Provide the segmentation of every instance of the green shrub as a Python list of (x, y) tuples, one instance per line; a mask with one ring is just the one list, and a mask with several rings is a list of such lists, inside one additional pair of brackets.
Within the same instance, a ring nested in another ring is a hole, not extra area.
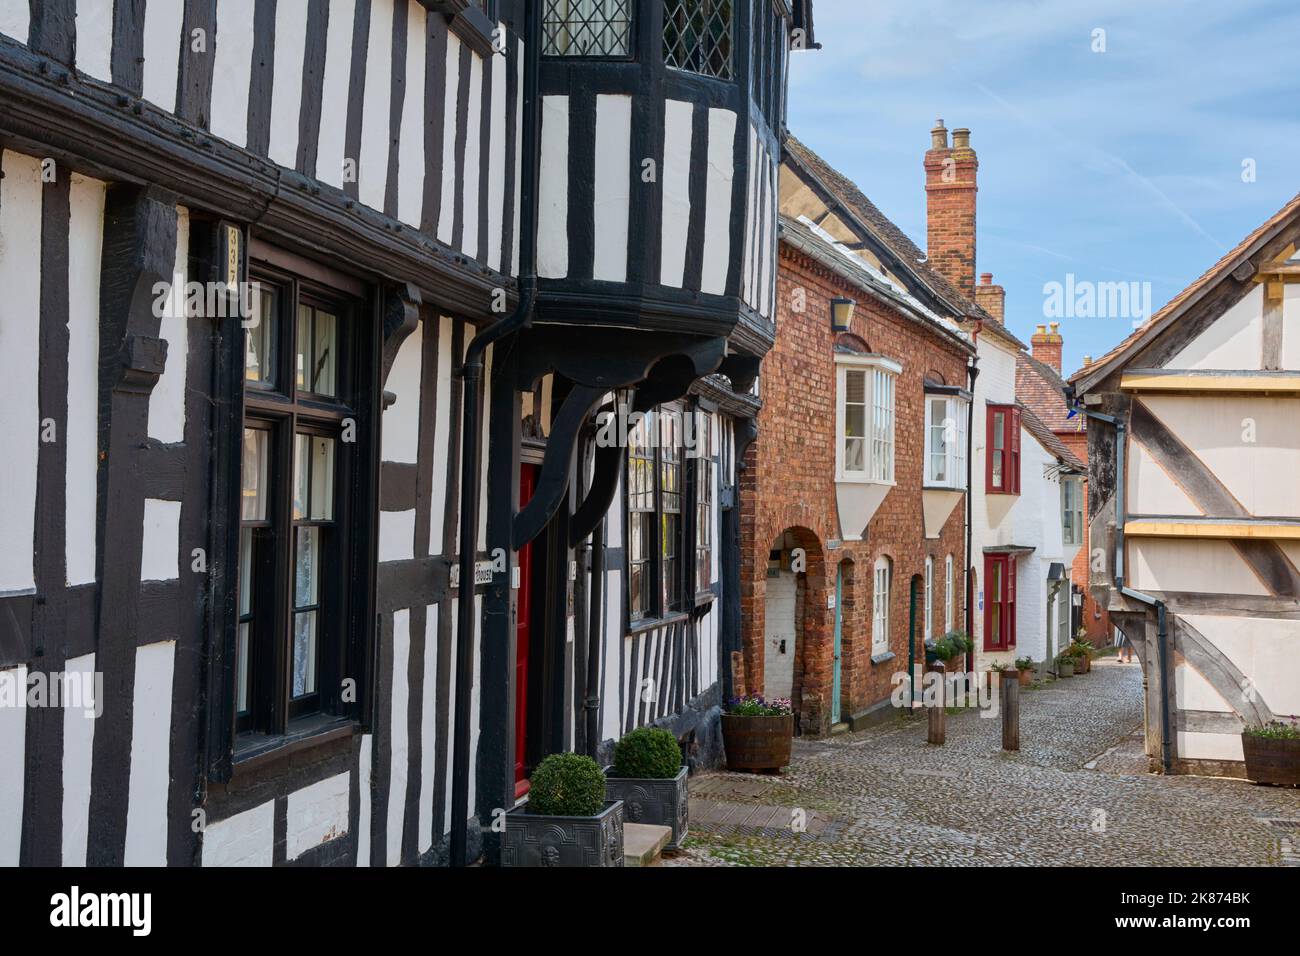
[(935, 642), (933, 648), (933, 654), (938, 660), (946, 662), (952, 659), (962, 652), (958, 650), (951, 639), (944, 637)]
[(538, 765), (531, 776), (528, 804), (530, 813), (554, 816), (594, 816), (600, 813), (606, 801), (606, 786), (605, 775), (597, 763), (588, 756), (570, 753), (561, 753), (548, 756)]
[(1254, 726), (1245, 728), (1243, 733), (1250, 736), (1273, 739), (1300, 739), (1300, 724), (1294, 716), (1288, 720), (1276, 720), (1262, 726)]
[(632, 731), (617, 742), (614, 751), (613, 776), (621, 778), (673, 779), (681, 769), (681, 750), (675, 737), (667, 730), (657, 728), (643, 727)]
[(1016, 658), (1015, 665), (1018, 670), (1024, 671), (1033, 669), (1035, 665), (1033, 660), (1028, 657)]

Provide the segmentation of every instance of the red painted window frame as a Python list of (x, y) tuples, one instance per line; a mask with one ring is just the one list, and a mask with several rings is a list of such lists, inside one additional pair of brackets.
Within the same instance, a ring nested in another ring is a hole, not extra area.
[[(984, 564), (985, 598), (984, 603), (984, 651), (1004, 651), (1015, 647), (1017, 642), (1016, 555), (1012, 554), (985, 555)], [(996, 635), (991, 634), (994, 603), (1000, 606), (1000, 633)], [(996, 579), (995, 571), (997, 567), (1001, 567), (1001, 579), (1004, 583), (1003, 594), (993, 594), (992, 586)]]
[[(1021, 409), (1014, 405), (987, 404), (986, 409), (986, 493), (1018, 495), (1020, 491), (1020, 447)], [(1003, 431), (1004, 449), (994, 450), (995, 419), (998, 414), (1004, 415), (1004, 427)], [(993, 465), (995, 455), (1003, 456), (1001, 483), (994, 484)]]

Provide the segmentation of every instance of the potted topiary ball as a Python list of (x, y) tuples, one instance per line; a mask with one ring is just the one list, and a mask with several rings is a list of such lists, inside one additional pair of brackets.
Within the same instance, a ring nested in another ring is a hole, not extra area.
[(673, 832), (667, 849), (677, 849), (688, 831), (688, 768), (682, 764), (681, 748), (673, 734), (664, 729), (644, 727), (632, 731), (615, 744), (613, 765), (605, 769), (607, 797), (624, 801), (624, 818), (629, 822), (670, 827)]
[(547, 756), (532, 773), (527, 802), (507, 812), (501, 850), (501, 865), (507, 867), (620, 867), (624, 865), (623, 842), (623, 802), (607, 799), (605, 775), (597, 763), (589, 757), (569, 752)]

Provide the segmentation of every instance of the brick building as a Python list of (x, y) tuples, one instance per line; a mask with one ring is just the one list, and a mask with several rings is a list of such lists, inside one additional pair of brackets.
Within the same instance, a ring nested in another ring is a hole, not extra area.
[[(924, 639), (964, 628), (965, 499), (971, 341), (941, 317), (974, 306), (945, 285), (946, 300), (933, 290), (943, 283), (896, 245), (900, 234), (858, 190), (794, 140), (781, 172), (782, 228), (777, 285), (776, 342), (762, 364), (757, 441), (748, 449), (741, 479), (741, 580), (743, 669), (737, 668), (734, 688), (793, 698), (801, 733), (822, 734), (843, 726), (859, 727), (888, 712), (893, 677), (924, 661)], [(852, 303), (852, 316), (837, 329), (832, 315)]]
[[(1019, 402), (1032, 410), (1063, 444), (1086, 465), (1087, 461), (1087, 439), (1086, 416), (1071, 413), (1063, 392), (1066, 386), (1061, 374), (1063, 340), (1056, 322), (1047, 325), (1039, 325), (1030, 341), (1031, 353), (1018, 353), (1016, 369), (1016, 391)], [(1083, 489), (1070, 485), (1065, 493), (1073, 496), (1077, 490), (1082, 492), (1077, 498), (1063, 501), (1063, 514), (1082, 513), (1081, 544), (1074, 558), (1070, 575), (1075, 612), (1071, 625), (1072, 635), (1082, 626), (1088, 639), (1098, 647), (1111, 644), (1111, 626), (1108, 614), (1087, 589), (1089, 552), (1086, 480)]]

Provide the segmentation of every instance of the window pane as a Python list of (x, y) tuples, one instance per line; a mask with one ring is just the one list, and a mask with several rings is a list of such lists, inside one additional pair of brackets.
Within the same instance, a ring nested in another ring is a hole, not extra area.
[(865, 470), (865, 438), (848, 438), (845, 443), (844, 467), (846, 471), (860, 472)]
[(239, 624), (236, 653), (236, 673), (237, 677), (236, 708), (238, 713), (245, 713), (248, 708), (248, 665), (250, 630), (252, 626), (248, 623)]
[(241, 521), (262, 521), (267, 519), (267, 492), (268, 450), (269, 432), (259, 429), (245, 429), (242, 464)]
[(336, 387), (337, 321), (333, 314), (317, 310), (315, 314), (315, 319), (311, 389), (315, 394), (334, 397), (337, 393)]
[(859, 404), (847, 404), (845, 411), (845, 432), (848, 437), (863, 437), (865, 433), (866, 410), (864, 406)]
[(307, 516), (309, 501), (310, 461), (311, 453), (310, 448), (311, 436), (299, 433), (294, 436), (293, 491), (293, 520), (300, 520)]
[(239, 557), (239, 613), (241, 617), (248, 615), (251, 610), (252, 528), (242, 528), (240, 532)]
[(245, 377), (247, 381), (270, 385), (275, 384), (274, 365), (279, 293), (276, 287), (259, 283), (253, 285), (250, 292), (250, 314), (247, 320), (251, 325), (246, 331)]
[(319, 603), (320, 551), (320, 529), (313, 527), (299, 527), (296, 531), (296, 543), (294, 604), (296, 608), (310, 607)]
[(310, 517), (314, 520), (333, 520), (334, 452), (334, 439), (314, 436), (311, 440), (311, 452), (312, 456)]
[(292, 673), (292, 696), (296, 698), (316, 692), (317, 620), (317, 611), (308, 611), (295, 614), (294, 619), (293, 666)]
[(297, 388), (309, 390), (308, 365), (308, 357), (311, 353), (312, 317), (312, 310), (309, 306), (299, 305), (297, 323), (295, 370)]

